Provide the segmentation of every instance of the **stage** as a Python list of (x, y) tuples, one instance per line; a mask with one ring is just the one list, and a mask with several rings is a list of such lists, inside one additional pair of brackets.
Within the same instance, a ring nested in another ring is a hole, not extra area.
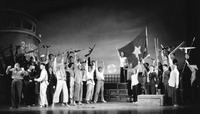
[(9, 107), (0, 107), (0, 114), (179, 114), (198, 113), (200, 110), (200, 106), (193, 105), (189, 106), (190, 105), (184, 106), (179, 106), (175, 107), (171, 106), (140, 106), (136, 103), (122, 102), (107, 102), (109, 103), (105, 103), (87, 104), (83, 105), (66, 107), (67, 106), (62, 106), (59, 104), (55, 105), (55, 107), (40, 108), (36, 106), (32, 107), (21, 107), (18, 109), (9, 109)]

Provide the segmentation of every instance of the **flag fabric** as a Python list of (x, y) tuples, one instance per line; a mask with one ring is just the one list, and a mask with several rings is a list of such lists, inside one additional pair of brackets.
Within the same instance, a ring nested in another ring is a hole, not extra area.
[(139, 35), (135, 37), (132, 41), (123, 47), (118, 50), (120, 52), (118, 53), (124, 52), (124, 56), (127, 57), (129, 65), (131, 62), (134, 68), (138, 63), (138, 59), (140, 60), (146, 57), (148, 53), (147, 49), (147, 45), (146, 32), (144, 29)]

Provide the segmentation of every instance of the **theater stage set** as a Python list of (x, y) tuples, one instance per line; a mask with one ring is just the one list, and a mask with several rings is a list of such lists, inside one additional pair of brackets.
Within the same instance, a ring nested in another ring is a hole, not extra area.
[[(119, 35), (119, 39), (116, 39), (120, 43), (120, 39), (129, 33), (126, 37), (132, 39), (133, 35), (132, 31), (138, 26), (144, 26), (148, 23), (149, 31), (152, 35), (153, 28), (155, 29), (156, 33), (155, 37), (168, 38), (167, 40), (172, 41), (176, 38), (177, 44), (185, 39), (190, 41), (190, 39), (186, 39), (186, 33), (188, 38), (193, 38), (195, 34), (198, 40), (200, 31), (196, 30), (199, 24), (199, 18), (195, 18), (198, 12), (197, 7), (194, 7), (195, 3), (186, 5), (185, 0), (184, 2), (171, 0), (158, 2), (158, 1), (141, 2), (138, 0), (127, 0), (128, 2), (117, 0), (106, 0), (103, 2), (96, 2), (104, 0), (97, 0), (93, 3), (87, 2), (76, 2), (80, 0), (61, 0), (57, 2), (59, 0), (45, 0), (42, 2), (35, 2), (35, 0), (31, 2), (27, 0), (21, 0), (21, 2), (14, 0), (0, 0), (0, 7), (7, 9), (12, 9), (21, 10), (30, 13), (39, 18), (41, 30), (43, 34), (43, 43), (46, 37), (46, 42), (53, 45), (55, 40), (53, 40), (58, 38), (53, 35), (65, 38), (67, 35), (63, 33), (69, 33), (69, 36), (76, 36), (77, 37), (76, 41), (82, 42), (78, 38), (84, 38), (82, 32), (77, 34), (77, 31), (84, 31), (86, 38), (90, 35), (92, 39), (95, 36), (97, 41), (101, 44), (100, 40), (101, 36), (107, 35), (102, 41), (106, 39), (106, 41), (110, 38), (111, 42), (116, 40), (112, 39)], [(35, 106), (27, 107), (22, 105), (19, 109), (9, 109), (10, 97), (8, 94), (10, 87), (6, 77), (0, 76), (0, 114), (78, 114), (192, 114), (199, 114), (200, 110), (200, 105), (180, 105), (176, 107), (165, 104), (164, 96), (162, 94), (158, 95), (138, 95), (138, 102), (136, 103), (129, 102), (128, 92), (126, 84), (119, 84), (119, 74), (114, 74), (105, 76), (105, 99), (109, 102), (105, 103), (99, 102), (95, 104), (88, 104), (68, 107), (58, 104), (53, 107), (39, 108), (41, 107)], [(40, 39), (36, 30), (37, 27), (34, 19), (28, 15), (18, 11), (19, 16), (13, 16), (19, 20), (14, 21), (10, 24), (5, 24), (5, 29), (0, 39), (0, 43), (9, 44), (13, 41), (20, 40), (18, 41), (25, 40), (30, 44), (38, 45), (36, 41)], [(9, 30), (15, 30), (12, 34), (4, 34), (10, 26)], [(5, 70), (0, 67), (0, 74), (4, 74)], [(61, 45), (63, 41), (68, 41), (65, 39), (61, 39), (58, 45)], [(94, 24), (94, 30), (89, 31), (93, 26), (89, 26), (93, 22)], [(21, 22), (31, 22), (27, 24), (32, 26), (27, 26)], [(98, 47), (102, 48), (107, 45), (104, 43)], [(82, 47), (86, 47), (94, 44), (86, 44)], [(20, 33), (16, 33), (16, 29), (21, 32)], [(166, 34), (161, 35), (164, 30)], [(186, 13), (189, 15), (186, 20)], [(10, 22), (5, 18), (5, 22)], [(92, 34), (95, 30), (97, 34)], [(50, 30), (55, 27), (59, 28)], [(10, 65), (11, 61), (7, 60)], [(187, 33), (185, 30), (187, 25)], [(88, 31), (84, 30), (88, 27)], [(49, 39), (52, 34), (52, 39)], [(171, 45), (172, 42), (167, 42)], [(66, 26), (59, 26), (61, 25), (68, 25)], [(121, 30), (120, 27), (125, 28)], [(91, 41), (91, 39), (87, 39), (86, 40)], [(106, 47), (105, 50), (110, 49)], [(96, 30), (99, 26), (100, 29)], [(67, 8), (67, 11), (63, 10)], [(18, 17), (24, 17), (19, 19)], [(55, 19), (52, 22), (51, 19)], [(108, 35), (107, 31), (110, 31)], [(14, 46), (16, 42), (12, 44)], [(115, 49), (114, 45), (112, 49)], [(4, 65), (8, 67), (8, 64)], [(64, 20), (63, 22), (59, 19)], [(139, 30), (138, 27), (136, 32)], [(74, 40), (68, 39), (69, 41)], [(63, 24), (64, 22), (68, 24)], [(154, 38), (154, 36), (149, 37)], [(65, 20), (69, 19), (69, 21)], [(24, 32), (20, 31), (24, 30)], [(112, 50), (108, 53), (112, 52)], [(62, 44), (67, 45), (69, 44)]]

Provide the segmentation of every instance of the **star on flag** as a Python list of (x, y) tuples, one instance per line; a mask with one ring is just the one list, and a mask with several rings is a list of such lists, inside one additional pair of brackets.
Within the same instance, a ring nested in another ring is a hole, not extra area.
[(141, 54), (141, 53), (140, 49), (141, 51), (141, 46), (137, 47), (135, 46), (133, 53), (136, 57), (137, 58), (139, 59), (139, 54)]

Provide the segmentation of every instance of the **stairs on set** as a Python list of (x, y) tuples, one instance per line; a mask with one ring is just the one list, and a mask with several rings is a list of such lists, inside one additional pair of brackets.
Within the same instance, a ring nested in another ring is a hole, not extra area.
[(109, 94), (108, 97), (109, 95), (108, 100), (111, 101), (127, 101), (128, 95), (127, 83), (119, 83), (115, 84), (116, 86), (117, 87), (107, 90), (109, 91), (108, 94)]

